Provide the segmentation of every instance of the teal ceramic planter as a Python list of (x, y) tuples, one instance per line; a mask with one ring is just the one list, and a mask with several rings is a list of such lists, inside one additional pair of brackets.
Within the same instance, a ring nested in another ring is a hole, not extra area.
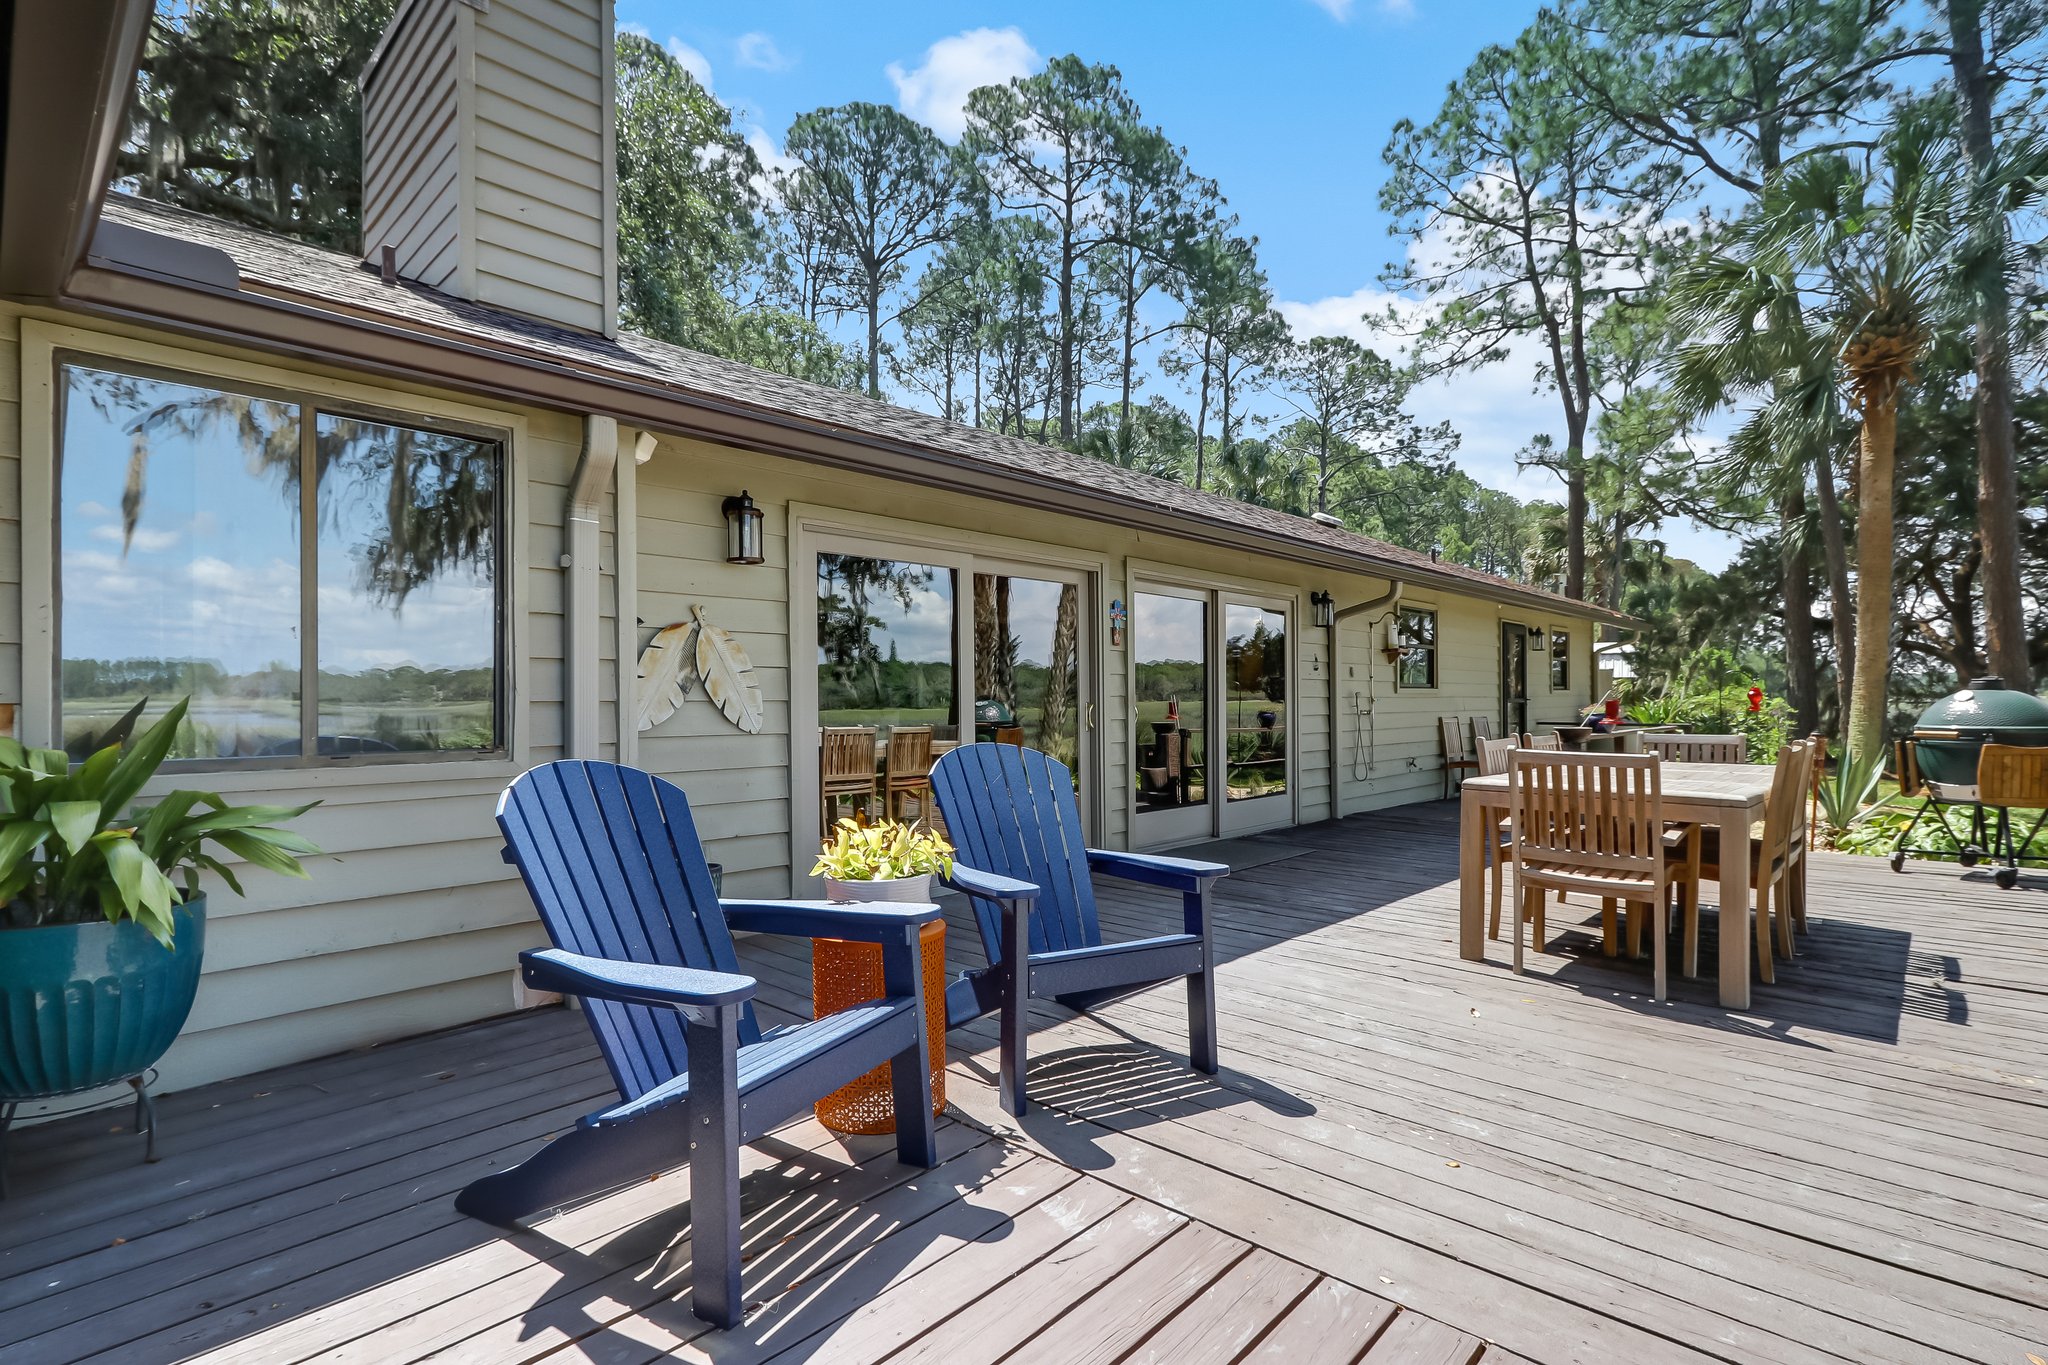
[(86, 1091), (144, 1073), (162, 1057), (183, 1027), (196, 996), (204, 947), (205, 904), (203, 896), (175, 909), (173, 950), (165, 950), (141, 926), (129, 921), (0, 930), (0, 1104), (50, 1098)]

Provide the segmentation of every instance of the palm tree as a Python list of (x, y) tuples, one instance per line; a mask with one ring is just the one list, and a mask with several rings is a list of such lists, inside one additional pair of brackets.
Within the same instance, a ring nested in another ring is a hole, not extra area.
[(1850, 752), (1862, 757), (1882, 750), (1891, 647), (1896, 418), (1902, 392), (1915, 381), (1916, 366), (1934, 335), (1967, 324), (1969, 300), (1957, 284), (1969, 238), (1968, 188), (1956, 175), (1952, 134), (1942, 110), (1923, 102), (1902, 108), (1891, 132), (1864, 165), (1839, 152), (1798, 161), (1767, 186), (1755, 214), (1681, 270), (1673, 286), (1674, 306), (1691, 340), (1676, 353), (1673, 389), (1701, 408), (1738, 395), (1779, 390), (1756, 414), (1745, 442), (1749, 456), (1781, 441), (1811, 451), (1840, 406), (1859, 424), (1855, 480), (1857, 585), (1854, 660), (1847, 735)]

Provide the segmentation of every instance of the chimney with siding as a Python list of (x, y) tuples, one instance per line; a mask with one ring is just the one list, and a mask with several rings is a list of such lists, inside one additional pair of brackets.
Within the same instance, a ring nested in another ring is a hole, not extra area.
[(363, 249), (366, 260), (395, 269), (396, 275), (455, 295), (609, 337), (616, 333), (617, 269), (612, 0), (403, 0), (361, 76), (363, 123)]

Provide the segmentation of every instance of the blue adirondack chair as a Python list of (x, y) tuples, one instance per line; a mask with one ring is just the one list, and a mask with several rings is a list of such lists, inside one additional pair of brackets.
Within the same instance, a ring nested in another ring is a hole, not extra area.
[[(579, 996), (621, 1096), (513, 1168), (477, 1179), (457, 1196), (460, 1211), (500, 1226), (689, 1162), (694, 1313), (722, 1327), (734, 1327), (742, 1316), (738, 1147), (765, 1135), (819, 1098), (885, 1061), (891, 1062), (899, 1160), (929, 1168), (937, 1158), (919, 955), (919, 926), (939, 916), (936, 906), (718, 900), (684, 794), (670, 782), (610, 763), (561, 760), (529, 770), (504, 791), (497, 812), (509, 862), (517, 865), (554, 947), (520, 954), (524, 979), (538, 989)], [(757, 982), (739, 971), (730, 929), (878, 942), (883, 949), (885, 998), (810, 1022), (762, 1031), (750, 1003)]]
[[(1006, 1111), (1021, 1116), (1028, 1107), (1024, 1074), (1028, 1000), (1048, 997), (1079, 1011), (1177, 976), (1187, 981), (1191, 1064), (1210, 1075), (1218, 1069), (1209, 893), (1214, 882), (1230, 872), (1223, 864), (1086, 848), (1070, 768), (1043, 753), (1007, 744), (977, 743), (948, 751), (932, 769), (931, 784), (958, 857), (949, 884), (970, 896), (990, 966), (965, 973), (947, 989), (949, 1028), (1000, 1010), (1000, 1099)], [(1102, 940), (1092, 882), (1095, 873), (1181, 892), (1184, 932), (1109, 944)]]

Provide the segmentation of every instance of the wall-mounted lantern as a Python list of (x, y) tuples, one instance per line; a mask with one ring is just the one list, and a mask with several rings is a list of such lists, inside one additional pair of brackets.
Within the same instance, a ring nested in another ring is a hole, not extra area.
[(739, 496), (726, 498), (723, 503), (723, 512), (728, 526), (726, 562), (736, 564), (759, 564), (764, 562), (763, 535), (764, 512), (755, 503), (744, 489)]
[(1312, 591), (1310, 595), (1313, 625), (1318, 628), (1334, 628), (1336, 620), (1333, 594), (1325, 591)]
[(1546, 648), (1546, 635), (1544, 630), (1540, 625), (1532, 628), (1529, 638), (1532, 648), (1540, 651)]

